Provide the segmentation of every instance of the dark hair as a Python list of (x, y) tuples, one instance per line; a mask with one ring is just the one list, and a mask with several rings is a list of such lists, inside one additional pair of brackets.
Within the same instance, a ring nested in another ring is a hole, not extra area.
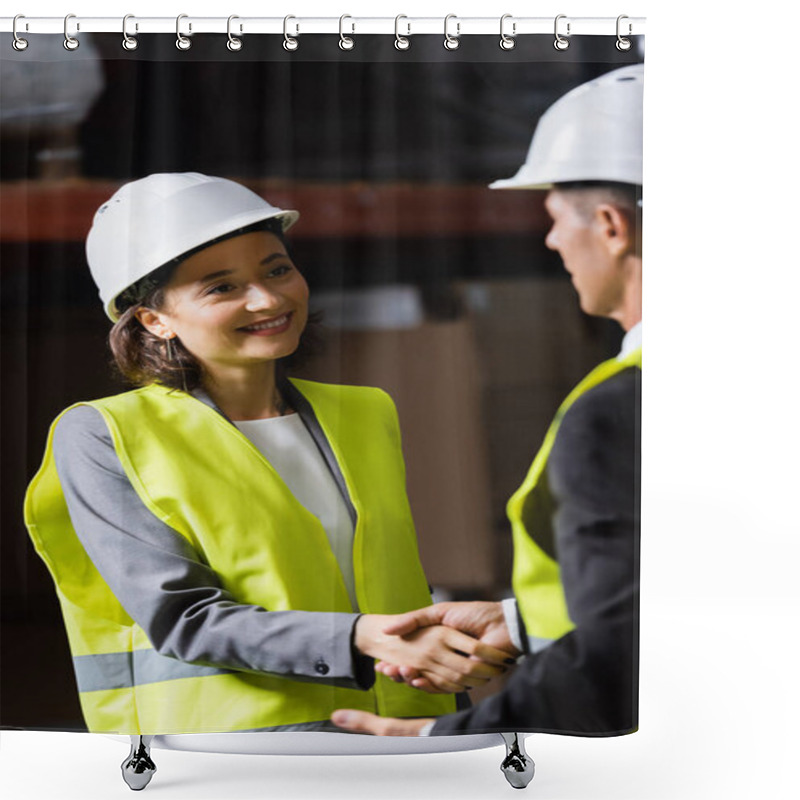
[[(189, 252), (150, 273), (142, 280), (124, 292), (117, 301), (117, 307), (123, 312), (109, 333), (109, 343), (117, 370), (129, 382), (137, 386), (159, 383), (170, 388), (190, 392), (202, 386), (203, 372), (201, 364), (184, 346), (177, 337), (168, 340), (160, 338), (146, 329), (135, 315), (142, 308), (162, 310), (166, 297), (165, 288), (178, 265), (191, 255), (206, 247), (228, 238), (257, 230), (265, 230), (277, 236), (285, 244), (282, 229), (270, 220), (271, 225), (260, 223), (225, 235)], [(279, 378), (285, 376), (287, 371), (300, 366), (317, 353), (321, 345), (320, 323), (321, 313), (311, 313), (296, 351), (276, 361)]]

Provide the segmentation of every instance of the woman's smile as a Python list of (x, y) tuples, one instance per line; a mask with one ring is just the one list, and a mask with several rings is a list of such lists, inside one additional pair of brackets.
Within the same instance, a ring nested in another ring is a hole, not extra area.
[(280, 334), (289, 329), (292, 320), (293, 312), (289, 312), (278, 317), (262, 320), (236, 329), (249, 335), (270, 336)]

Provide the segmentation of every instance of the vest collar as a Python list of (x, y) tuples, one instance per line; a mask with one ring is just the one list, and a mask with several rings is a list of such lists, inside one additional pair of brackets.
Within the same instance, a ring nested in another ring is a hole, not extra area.
[[(278, 388), (291, 407), (295, 409), (318, 448), (344, 500), (352, 523), (355, 529), (357, 521), (357, 514), (342, 472), (329, 442), (310, 403), (293, 383), (287, 379), (279, 379)], [(204, 403), (225, 418), (229, 423), (234, 424), (227, 416), (215, 403), (206, 390), (201, 387), (190, 393), (194, 398)]]

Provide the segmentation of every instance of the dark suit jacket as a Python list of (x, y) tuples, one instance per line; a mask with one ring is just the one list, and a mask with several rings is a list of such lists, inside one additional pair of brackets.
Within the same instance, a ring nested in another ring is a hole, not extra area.
[(524, 658), (501, 691), (469, 710), (439, 718), (431, 731), (432, 735), (491, 732), (545, 732), (587, 735), (610, 735), (634, 731), (638, 723), (638, 633), (640, 466), (640, 369), (630, 367), (582, 395), (564, 415), (541, 484), (553, 534), (553, 548), (560, 567), (569, 613), (576, 628), (543, 650)]

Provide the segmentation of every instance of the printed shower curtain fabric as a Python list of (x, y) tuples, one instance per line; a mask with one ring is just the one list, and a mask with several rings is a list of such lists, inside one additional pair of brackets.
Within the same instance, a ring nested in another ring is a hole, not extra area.
[[(195, 36), (191, 50), (178, 51), (172, 35), (142, 36), (137, 51), (124, 51), (116, 34), (95, 34), (67, 53), (58, 36), (32, 36), (25, 52), (2, 47), (0, 242), (2, 257), (2, 727), (164, 733), (266, 729), (333, 730), (331, 715), (341, 707), (424, 721), (412, 734), (535, 731), (604, 736), (637, 728), (639, 385), (641, 350), (633, 344), (618, 358), (625, 331), (638, 328), (592, 297), (590, 284), (607, 264), (585, 241), (597, 219), (576, 200), (608, 195), (603, 220), (622, 212), (629, 255), (641, 240), (640, 153), (611, 148), (590, 154), (607, 171), (566, 173), (576, 140), (603, 142), (610, 124), (641, 140), (641, 109), (607, 101), (551, 132), (556, 189), (491, 190), (488, 184), (517, 175), (543, 112), (579, 85), (643, 61), (643, 40), (621, 53), (611, 37), (575, 37), (564, 52), (547, 36), (519, 37), (513, 50), (501, 50), (496, 36), (464, 37), (458, 50), (443, 49), (441, 37), (419, 36), (402, 52), (390, 36), (362, 36), (344, 53), (335, 36), (306, 36), (288, 53), (277, 36), (252, 36), (234, 53), (221, 35)], [(464, 639), (448, 651), (441, 627), (413, 621), (384, 651), (368, 636), (370, 623), (431, 604), (430, 587), (439, 606), (438, 624), (505, 653), (502, 661), (464, 658)], [(374, 660), (414, 668), (415, 687), (388, 678)], [(109, 301), (119, 335), (109, 350)]]

